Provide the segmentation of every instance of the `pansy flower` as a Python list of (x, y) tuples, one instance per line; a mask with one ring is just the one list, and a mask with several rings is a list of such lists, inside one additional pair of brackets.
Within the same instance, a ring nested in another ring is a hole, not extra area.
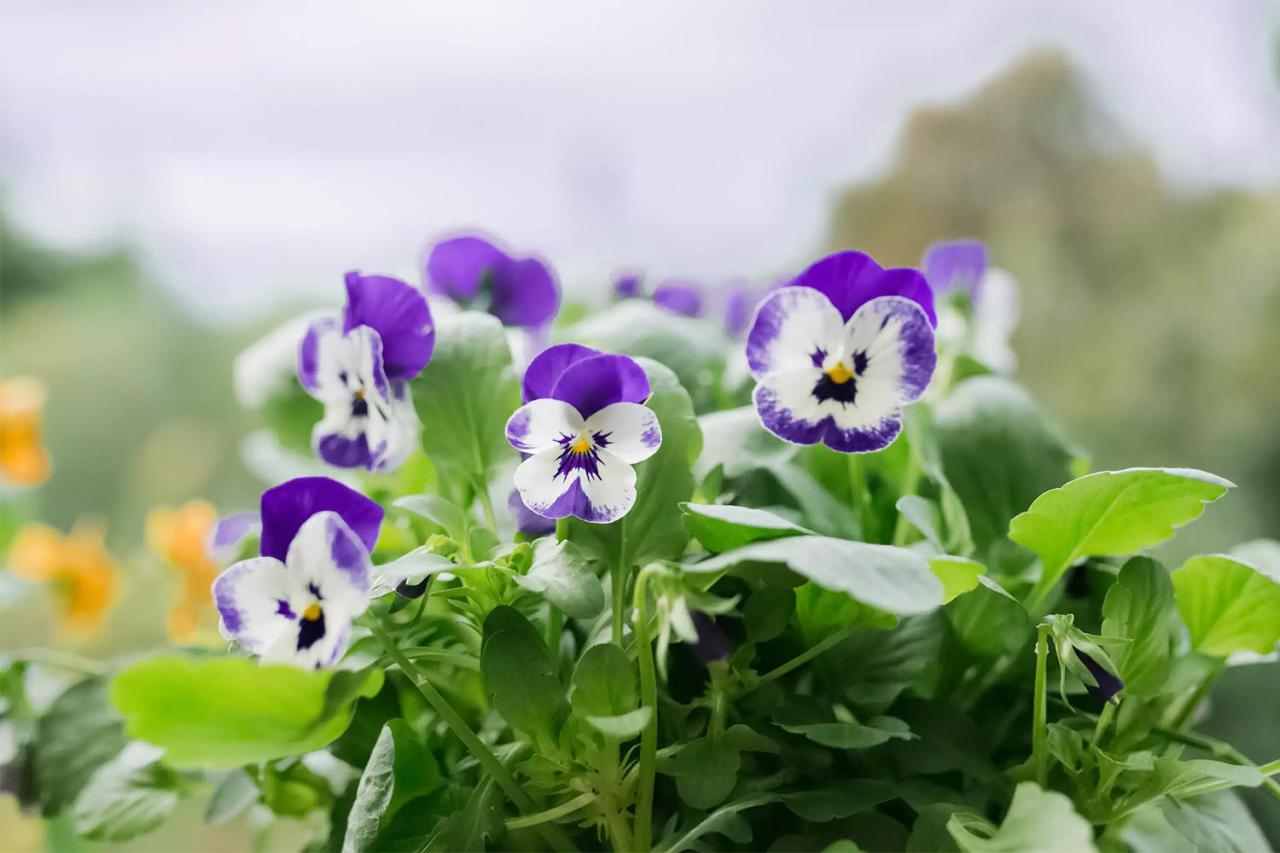
[(1119, 701), (1116, 697), (1124, 688), (1124, 683), (1117, 673), (1119, 669), (1101, 643), (1107, 641), (1100, 636), (1089, 634), (1076, 628), (1072, 614), (1056, 614), (1045, 617), (1050, 626), (1060, 664), (1061, 679), (1060, 690), (1066, 702), (1066, 675), (1068, 671), (1077, 678), (1092, 697), (1103, 702)]
[(642, 296), (642, 275), (635, 271), (624, 271), (615, 276), (613, 282), (613, 294), (616, 299), (627, 299)]
[(325, 462), (340, 467), (361, 467), (371, 470), (389, 470), (398, 466), (415, 448), (420, 427), (407, 383), (421, 372), (433, 353), (435, 334), (431, 313), (423, 293), (402, 281), (388, 276), (364, 275), (353, 271), (346, 274), (347, 303), (341, 317), (324, 318), (311, 323), (298, 348), (298, 377), (304, 389), (326, 407), (324, 417), (313, 429), (313, 447)]
[(931, 290), (922, 274), (912, 269), (883, 269), (867, 254), (847, 250), (817, 261), (786, 287), (774, 292), (759, 307), (745, 347), (749, 366), (758, 383), (754, 395), (755, 408), (765, 427), (785, 441), (805, 445), (821, 442), (839, 452), (871, 452), (887, 447), (901, 431), (901, 407), (921, 397), (937, 365), (933, 328), (936, 321)]
[(928, 247), (922, 260), (922, 269), (936, 295), (953, 297), (942, 304), (952, 310), (942, 310), (937, 327), (938, 341), (965, 347), (972, 356), (993, 370), (1010, 374), (1016, 366), (1016, 356), (1009, 341), (1016, 327), (1020, 309), (1016, 282), (1007, 271), (988, 266), (988, 251), (981, 241), (963, 239), (936, 243)]
[(168, 634), (172, 640), (180, 642), (190, 639), (198, 630), (201, 615), (211, 604), (210, 587), (219, 571), (210, 549), (210, 541), (217, 523), (216, 509), (206, 501), (192, 500), (179, 507), (156, 507), (149, 511), (145, 520), (146, 536), (149, 547), (180, 575), (181, 591), (176, 601), (171, 605), (168, 620)]
[(534, 328), (546, 325), (555, 317), (559, 306), (559, 288), (552, 270), (545, 262), (535, 257), (516, 258), (488, 240), (477, 236), (459, 236), (436, 243), (429, 253), (425, 265), (428, 290), (446, 297), (461, 306), (485, 311), (499, 318), (505, 326)]
[(7, 555), (7, 566), (15, 575), (32, 582), (48, 584), (56, 593), (59, 603), (60, 628), (73, 637), (84, 638), (100, 626), (116, 597), (118, 588), (118, 570), (105, 548), (103, 529), (96, 524), (79, 522), (66, 535), (43, 523), (28, 523), (17, 532)]
[(0, 381), (0, 481), (21, 486), (36, 486), (48, 479), (51, 469), (50, 457), (43, 444), (42, 431), (42, 416), (46, 395), (45, 388), (39, 380), (31, 377), (18, 377)]
[(512, 415), (506, 426), (508, 441), (520, 452), (529, 455), (516, 470), (514, 483), (526, 508), (547, 519), (573, 516), (592, 523), (607, 523), (622, 517), (633, 507), (636, 497), (636, 475), (632, 466), (654, 455), (663, 440), (656, 414), (642, 404), (650, 394), (649, 380), (640, 365), (627, 356), (607, 354), (576, 344), (562, 344), (548, 348), (532, 361), (522, 381), (525, 404)]
[(359, 493), (327, 477), (295, 478), (262, 494), (260, 556), (238, 562), (222, 573), (213, 584), (213, 596), (221, 618), (221, 634), (268, 663), (287, 663), (306, 668), (320, 668), (334, 665), (349, 645), (352, 620), (367, 609), (370, 591), (370, 554), (377, 539), (384, 512), (378, 504)]
[(694, 318), (702, 316), (704, 309), (704, 298), (701, 287), (690, 281), (671, 280), (663, 283), (656, 288), (653, 295), (653, 302), (658, 306), (672, 313)]

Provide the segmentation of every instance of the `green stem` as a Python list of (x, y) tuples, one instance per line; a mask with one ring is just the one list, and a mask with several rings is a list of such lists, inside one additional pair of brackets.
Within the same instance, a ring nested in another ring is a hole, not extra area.
[(625, 528), (621, 528), (620, 533), (618, 551), (618, 559), (612, 568), (611, 583), (612, 615), (611, 625), (612, 631), (612, 641), (619, 646), (623, 646), (623, 632), (625, 621), (625, 596), (627, 575), (630, 567), (626, 552)]
[[(405, 655), (384, 628), (375, 621), (369, 621), (369, 628), (439, 716), (462, 742), (477, 761), (524, 814), (532, 814), (537, 811), (537, 806), (492, 751), (476, 734), (442, 694), (435, 690), (426, 677)], [(537, 830), (554, 849), (562, 851), (574, 850), (573, 844), (555, 824), (538, 824)]]
[[(921, 472), (921, 468), (916, 448), (911, 446), (907, 469), (905, 473), (901, 497), (915, 494), (918, 488)], [(904, 514), (898, 512), (893, 535), (892, 544), (899, 547), (904, 546), (910, 534), (911, 526)]]
[(483, 477), (477, 477), (476, 482), (474, 487), (476, 496), (479, 502), (487, 524), (490, 530), (496, 531), (497, 527), (496, 517), (486, 482)]
[(1117, 708), (1116, 704), (1107, 702), (1097, 720), (1091, 740), (1092, 745), (1096, 747), (1100, 746), (1101, 741), (1116, 712)]
[(20, 650), (13, 653), (12, 657), (17, 660), (39, 665), (52, 667), (91, 676), (105, 676), (111, 668), (105, 663), (78, 655), (53, 649), (33, 648)]
[(587, 792), (543, 811), (528, 815), (506, 820), (505, 825), (509, 830), (533, 827), (541, 823), (557, 820), (591, 804), (599, 795), (594, 792)]
[(556, 541), (564, 541), (569, 538), (569, 517), (565, 516), (556, 520), (555, 531)]
[(1223, 666), (1219, 665), (1205, 675), (1196, 688), (1183, 702), (1168, 723), (1168, 727), (1177, 730), (1184, 728), (1196, 709), (1209, 693), (1212, 687), (1223, 670)]
[(846, 463), (851, 495), (851, 502), (859, 521), (861, 537), (865, 542), (873, 542), (873, 522), (871, 502), (865, 467), (858, 453), (848, 453)]
[(547, 649), (556, 665), (559, 669), (560, 653), (560, 641), (563, 628), (563, 614), (555, 605), (548, 602), (548, 616), (546, 641)]
[(855, 626), (845, 626), (800, 654), (763, 675), (755, 687), (768, 683), (785, 675), (824, 653), (850, 636), (855, 630)]
[(1038, 630), (1035, 650), (1036, 660), (1032, 741), (1033, 745), (1033, 759), (1037, 781), (1042, 788), (1047, 785), (1048, 769), (1047, 734), (1047, 689), (1048, 625), (1041, 625)]
[(650, 850), (653, 799), (656, 769), (658, 726), (658, 709), (655, 665), (649, 632), (648, 605), (646, 595), (648, 581), (652, 574), (652, 567), (647, 567), (638, 574), (634, 590), (634, 605), (636, 612), (634, 627), (642, 706), (651, 708), (650, 719), (641, 734), (636, 806), (634, 822), (633, 845), (635, 850), (645, 853)]

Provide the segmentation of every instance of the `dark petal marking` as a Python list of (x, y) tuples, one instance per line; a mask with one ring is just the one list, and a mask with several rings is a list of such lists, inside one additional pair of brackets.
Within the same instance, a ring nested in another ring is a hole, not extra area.
[(417, 583), (410, 583), (407, 581), (402, 581), (396, 586), (395, 591), (397, 595), (406, 599), (413, 600), (420, 598), (426, 591), (428, 585), (432, 577), (428, 577)]
[(859, 350), (853, 354), (853, 371), (855, 375), (861, 375), (865, 373), (868, 367), (869, 359), (865, 350)]
[(829, 400), (834, 400), (845, 406), (852, 404), (856, 401), (857, 391), (857, 379), (850, 379), (842, 383), (838, 383), (828, 375), (824, 373), (815, 385), (811, 395), (821, 402)]
[(693, 611), (690, 615), (697, 633), (697, 640), (692, 647), (693, 655), (704, 667), (715, 661), (727, 661), (732, 653), (732, 643), (714, 617), (700, 611)]
[(882, 449), (892, 443), (901, 430), (901, 422), (897, 412), (881, 420), (876, 426), (859, 429), (842, 429), (835, 422), (833, 417), (829, 415), (816, 422), (795, 418), (790, 410), (779, 403), (775, 392), (762, 384), (757, 386), (754, 396), (755, 407), (763, 425), (780, 438), (793, 444), (810, 445), (821, 442), (840, 452), (870, 452)]
[(816, 347), (810, 356), (813, 367), (822, 368), (828, 353), (823, 347)]
[(554, 475), (554, 479), (567, 478), (574, 471), (582, 471), (584, 476), (590, 479), (601, 480), (599, 450), (595, 446), (584, 452), (575, 451), (571, 444), (566, 443), (559, 454), (557, 471)]
[(351, 411), (352, 417), (357, 418), (367, 417), (369, 410), (369, 404), (363, 396), (353, 395), (352, 400)]
[(322, 609), (315, 620), (303, 618), (299, 623), (297, 650), (301, 652), (309, 648), (324, 637), (326, 629), (324, 613)]
[(290, 621), (297, 620), (297, 615), (292, 609), (287, 601), (283, 599), (277, 599), (277, 605), (276, 614), (282, 616)]
[(374, 457), (370, 450), (366, 435), (362, 432), (352, 439), (339, 434), (323, 435), (316, 444), (317, 455), (328, 464), (344, 468), (362, 467), (367, 469), (372, 468)]
[(1123, 681), (1089, 655), (1078, 648), (1073, 648), (1073, 652), (1094, 678), (1096, 685), (1084, 684), (1090, 694), (1101, 701), (1108, 702), (1124, 687)]
[(314, 582), (309, 582), (307, 586), (309, 593), (318, 600), (323, 600), (323, 597), (319, 588)]

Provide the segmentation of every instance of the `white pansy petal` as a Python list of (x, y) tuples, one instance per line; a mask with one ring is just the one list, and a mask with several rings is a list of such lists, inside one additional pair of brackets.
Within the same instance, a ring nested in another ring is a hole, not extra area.
[(521, 463), (514, 473), (514, 484), (525, 506), (534, 513), (549, 518), (559, 518), (572, 514), (576, 498), (579, 493), (577, 487), (579, 474), (578, 470), (560, 471), (561, 449), (557, 446), (537, 452)]
[(293, 599), (317, 600), (330, 618), (340, 617), (337, 621), (347, 622), (367, 609), (371, 567), (369, 555), (360, 539), (337, 513), (326, 511), (314, 514), (301, 526), (290, 544), (286, 561)]
[(758, 378), (774, 372), (821, 364), (825, 356), (840, 345), (843, 335), (843, 318), (827, 297), (816, 289), (805, 287), (786, 287), (775, 292), (759, 306), (754, 323), (748, 337), (746, 352), (752, 374)]
[(507, 422), (506, 429), (507, 438), (514, 448), (525, 453), (535, 453), (552, 448), (559, 448), (561, 442), (578, 434), (584, 427), (583, 419), (575, 407), (563, 401), (545, 398), (536, 400), (519, 407)]
[(285, 664), (312, 670), (330, 667), (337, 663), (350, 643), (350, 623), (346, 620), (336, 620), (332, 614), (324, 613), (323, 634), (309, 643), (302, 639), (308, 623), (300, 621), (289, 626), (288, 630), (280, 634), (261, 654), (261, 663), (266, 664)]
[(213, 582), (212, 594), (220, 616), (220, 631), (226, 639), (233, 640), (250, 653), (261, 653), (282, 634), (291, 631), (297, 616), (291, 606), (290, 586), (285, 565), (273, 557), (257, 557), (233, 564)]
[(403, 463), (418, 445), (421, 426), (413, 404), (409, 387), (403, 383), (392, 383), (391, 396), (383, 403), (369, 407), (366, 427), (372, 470), (391, 470)]
[(807, 445), (822, 442), (841, 452), (867, 452), (881, 449), (893, 441), (901, 429), (897, 399), (886, 399), (881, 392), (888, 385), (872, 386), (864, 395), (861, 383), (853, 403), (831, 398), (822, 399), (815, 393), (825, 377), (821, 369), (802, 368), (769, 374), (758, 384), (754, 394), (755, 406), (764, 426), (783, 440), (796, 444)]
[(575, 515), (585, 521), (596, 523), (607, 523), (619, 519), (631, 510), (637, 498), (636, 488), (637, 476), (631, 465), (606, 450), (598, 450), (597, 472), (599, 477), (582, 476), (580, 482), (585, 503), (575, 509)]
[(857, 310), (846, 325), (844, 351), (857, 377), (857, 405), (870, 411), (889, 412), (901, 404), (917, 400), (926, 389), (936, 366), (935, 342), (933, 329), (923, 309), (913, 300), (895, 296), (873, 298)]
[(349, 393), (348, 373), (353, 369), (354, 354), (352, 344), (343, 333), (340, 319), (327, 317), (310, 322), (297, 350), (297, 374), (302, 387), (315, 398), (323, 401), (336, 400), (346, 397)]
[(586, 430), (596, 445), (624, 462), (632, 464), (640, 462), (652, 456), (660, 447), (663, 438), (656, 412), (639, 403), (621, 402), (607, 406), (594, 414), (586, 422)]

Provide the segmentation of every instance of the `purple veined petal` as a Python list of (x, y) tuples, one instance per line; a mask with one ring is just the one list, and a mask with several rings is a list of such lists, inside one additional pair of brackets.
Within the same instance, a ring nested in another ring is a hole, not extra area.
[(615, 297), (619, 299), (635, 298), (641, 295), (642, 275), (634, 271), (625, 271), (616, 275), (613, 281), (613, 292)]
[(470, 303), (479, 293), (482, 282), (486, 275), (491, 275), (497, 265), (509, 256), (488, 240), (475, 236), (465, 235), (439, 241), (431, 250), (426, 261), (426, 276), (429, 289), (464, 305)]
[(932, 291), (921, 272), (905, 268), (885, 270), (868, 255), (855, 251), (843, 251), (821, 259), (810, 266), (792, 282), (793, 286), (810, 287), (824, 293), (846, 321), (865, 303), (877, 297), (894, 295), (903, 296), (920, 304), (932, 325), (936, 326), (937, 321)]
[(340, 515), (332, 511), (322, 511), (313, 515), (302, 524), (289, 546), (286, 562), (287, 570), (299, 588), (295, 596), (310, 594), (331, 617), (339, 613), (347, 621), (364, 612), (368, 604), (371, 566), (369, 551), (358, 536)]
[(934, 293), (944, 293), (956, 290), (966, 291), (973, 299), (977, 297), (979, 285), (985, 275), (988, 263), (987, 247), (981, 241), (966, 239), (934, 243), (928, 247), (922, 260), (923, 272)]
[(383, 346), (379, 333), (370, 326), (358, 326), (344, 334), (336, 319), (325, 318), (312, 323), (299, 345), (298, 360), (299, 381), (309, 394), (322, 402), (347, 401), (357, 392), (374, 390), (383, 397), (389, 393), (389, 384), (384, 367)]
[(1123, 689), (1124, 685), (1121, 679), (1089, 655), (1078, 648), (1073, 647), (1072, 651), (1092, 676), (1095, 683), (1090, 685), (1087, 681), (1082, 680), (1090, 694), (1101, 701), (1108, 702)]
[(300, 384), (310, 395), (319, 397), (335, 395), (340, 387), (337, 350), (344, 346), (341, 324), (337, 318), (321, 318), (310, 323), (298, 344), (297, 355), (297, 373)]
[(371, 401), (363, 424), (370, 457), (367, 468), (372, 471), (391, 471), (403, 463), (419, 445), (421, 425), (411, 397), (411, 391), (406, 383), (392, 382), (391, 394), (377, 405)]
[(584, 430), (584, 420), (575, 408), (566, 402), (550, 398), (542, 398), (526, 404), (513, 413), (506, 425), (506, 433), (509, 443), (517, 450), (523, 453), (535, 453), (542, 450), (559, 449), (564, 441), (573, 439)]
[(870, 393), (884, 400), (884, 406), (913, 402), (923, 395), (934, 373), (937, 359), (934, 331), (923, 311), (915, 301), (899, 296), (879, 297), (864, 304), (846, 324), (846, 339), (842, 348), (848, 359), (848, 365), (858, 377), (852, 381), (862, 394)]
[(287, 570), (281, 561), (270, 557), (256, 557), (236, 563), (220, 574), (212, 585), (212, 595), (220, 616), (220, 630), (224, 638), (235, 641), (249, 653), (260, 654), (298, 617), (291, 607)]
[(774, 292), (759, 305), (746, 345), (747, 361), (753, 375), (758, 378), (775, 371), (822, 365), (824, 359), (841, 344), (844, 322), (839, 313), (823, 293), (808, 287), (787, 287)]
[(343, 331), (349, 333), (360, 326), (367, 326), (377, 332), (381, 340), (383, 365), (387, 378), (405, 382), (418, 375), (430, 360), (435, 343), (435, 329), (429, 306), (423, 292), (400, 280), (389, 276), (365, 275), (352, 271), (346, 274), (347, 305), (344, 312)]
[(577, 361), (567, 367), (557, 380), (549, 396), (572, 404), (584, 418), (589, 418), (601, 409), (618, 402), (641, 403), (650, 396), (650, 387), (647, 375), (636, 361), (625, 355), (605, 354)]
[(598, 477), (581, 476), (579, 482), (585, 502), (575, 509), (575, 515), (582, 520), (591, 523), (609, 523), (626, 515), (634, 506), (637, 496), (636, 488), (637, 476), (633, 467), (608, 451), (601, 448), (598, 452)]
[(209, 554), (216, 561), (225, 560), (236, 552), (244, 541), (261, 530), (261, 521), (258, 512), (243, 511), (223, 516), (217, 520), (211, 533), (206, 547)]
[(521, 498), (518, 490), (513, 490), (508, 497), (507, 506), (519, 532), (529, 538), (535, 538), (551, 534), (556, 529), (554, 520), (537, 514), (528, 509)]
[(819, 401), (812, 395), (823, 375), (821, 369), (812, 368), (771, 373), (757, 385), (753, 397), (754, 404), (763, 425), (780, 438), (792, 444), (809, 445), (821, 442), (840, 452), (872, 452), (880, 450), (892, 443), (902, 429), (899, 413), (892, 409), (880, 415), (865, 408), (860, 411), (851, 407), (842, 407), (829, 400)]
[(573, 466), (573, 460), (566, 460), (565, 453), (558, 449), (549, 449), (530, 456), (516, 470), (514, 481), (523, 502), (530, 511), (547, 518), (559, 518), (572, 515), (591, 523), (608, 523), (626, 514), (634, 504), (636, 476), (633, 467), (604, 450), (598, 450), (591, 461), (589, 476), (583, 468)]
[(502, 258), (493, 268), (491, 313), (500, 319), (505, 326), (522, 327), (539, 327), (551, 322), (558, 311), (560, 298), (559, 287), (549, 266), (538, 258)]
[(377, 540), (383, 516), (382, 507), (362, 494), (328, 477), (304, 477), (290, 480), (263, 493), (261, 500), (262, 535), (260, 549), (261, 555), (285, 561), (290, 545), (298, 531), (309, 518), (319, 512), (331, 511), (340, 516), (363, 543), (367, 551), (372, 552)]
[(654, 303), (665, 310), (688, 317), (699, 317), (703, 314), (704, 306), (704, 300), (701, 288), (696, 283), (685, 281), (668, 281), (655, 288), (653, 299)]
[(649, 458), (659, 449), (662, 439), (661, 429), (656, 413), (641, 404), (623, 402), (610, 405), (595, 413), (585, 424), (585, 431), (592, 436), (593, 442), (628, 464), (635, 464)]
[(525, 372), (522, 382), (522, 392), (524, 402), (551, 396), (557, 381), (562, 373), (573, 363), (602, 354), (599, 350), (575, 343), (565, 343), (548, 347), (533, 358)]

